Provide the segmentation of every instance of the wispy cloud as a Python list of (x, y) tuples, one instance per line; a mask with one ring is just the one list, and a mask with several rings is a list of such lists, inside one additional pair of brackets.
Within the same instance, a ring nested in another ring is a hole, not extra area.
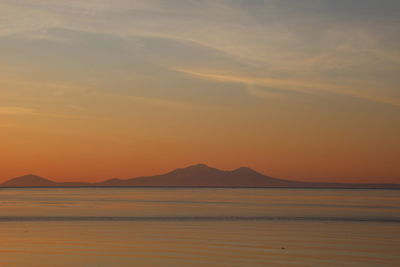
[(214, 73), (180, 69), (176, 70), (195, 77), (220, 82), (239, 83), (245, 85), (247, 90), (254, 95), (264, 97), (274, 95), (276, 96), (276, 93), (271, 93), (261, 92), (252, 87), (254, 85), (265, 86), (263, 87), (278, 89), (282, 89), (286, 91), (292, 91), (310, 94), (320, 94), (327, 93), (345, 95), (380, 103), (388, 104), (396, 106), (400, 106), (400, 99), (387, 97), (384, 97), (377, 95), (368, 94), (368, 92), (358, 91), (354, 90), (351, 86), (343, 86), (324, 83), (320, 81), (308, 81), (297, 79), (283, 79), (264, 77), (244, 76), (240, 74)]
[(129, 98), (133, 101), (142, 103), (163, 108), (173, 109), (184, 110), (190, 110), (203, 109), (205, 108), (197, 105), (184, 102), (177, 101), (165, 99), (136, 96), (129, 96)]
[(35, 113), (34, 110), (35, 109), (20, 107), (7, 107), (3, 106), (2, 108), (0, 105), (0, 115), (31, 115)]
[[(53, 1), (37, 0), (33, 1), (3, 0), (0, 4), (0, 35), (39, 40), (68, 42), (75, 38), (81, 38), (79, 34), (64, 35), (51, 30), (55, 28), (113, 36), (124, 39), (127, 43), (117, 47), (110, 43), (111, 49), (123, 49), (127, 46), (135, 47), (142, 46), (141, 49), (131, 50), (132, 54), (141, 55), (143, 59), (173, 70), (178, 66), (182, 71), (195, 77), (214, 81), (231, 82), (249, 85), (253, 84), (312, 94), (329, 93), (340, 94), (399, 106), (400, 93), (397, 87), (399, 81), (396, 72), (400, 71), (398, 46), (400, 38), (394, 34), (400, 29), (394, 15), (400, 6), (397, 1), (388, 0), (386, 5), (377, 5), (375, 1), (355, 0), (350, 3), (335, 0), (305, 1), (295, 5), (289, 1), (186, 1), (142, 0), (136, 1), (116, 0), (112, 2), (105, 0), (84, 2), (80, 1)], [(151, 42), (145, 41), (140, 43), (136, 37), (155, 38)], [(208, 68), (216, 71), (193, 71)], [(94, 41), (90, 46), (97, 47)]]

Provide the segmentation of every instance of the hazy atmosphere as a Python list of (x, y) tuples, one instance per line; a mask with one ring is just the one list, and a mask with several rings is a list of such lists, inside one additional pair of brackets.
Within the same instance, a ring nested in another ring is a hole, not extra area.
[(90, 1), (0, 0), (0, 181), (30, 173), (60, 180), (96, 181), (115, 177), (126, 178), (161, 173), (190, 164), (205, 163), (225, 170), (247, 166), (274, 177), (307, 181), (400, 183), (400, 7), (400, 0), (349, 0), (261, 1), (256, 0), (228, 1), (104, 0)]

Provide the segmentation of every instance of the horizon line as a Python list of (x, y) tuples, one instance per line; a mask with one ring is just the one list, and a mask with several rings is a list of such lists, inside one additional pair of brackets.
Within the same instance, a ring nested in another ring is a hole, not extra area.
[[(150, 178), (155, 176), (164, 175), (178, 170), (187, 169), (195, 167), (205, 168), (210, 169), (214, 169), (218, 171), (225, 172), (234, 172), (243, 169), (249, 170), (257, 173), (268, 178), (276, 179), (284, 181), (302, 184), (343, 185), (343, 186), (347, 185), (352, 186), (362, 185), (369, 186), (373, 185), (380, 186), (378, 185), (386, 186), (391, 185), (396, 186), (400, 186), (400, 183), (375, 183), (343, 182), (316, 182), (286, 179), (276, 177), (272, 177), (246, 166), (242, 166), (237, 168), (227, 170), (223, 170), (215, 167), (212, 167), (204, 163), (199, 163), (197, 164), (193, 164), (186, 167), (182, 167), (173, 169), (164, 173), (155, 174), (151, 175), (140, 176), (129, 178), (120, 178), (116, 177), (112, 178), (107, 178), (103, 180), (96, 181), (90, 182), (84, 182), (75, 180), (67, 181), (59, 181), (39, 175), (32, 173), (26, 174), (24, 175), (6, 179), (4, 181), (0, 182), (0, 186), (12, 180), (30, 176), (32, 176), (44, 179), (54, 183), (63, 184), (71, 184), (75, 183), (80, 184), (84, 184), (80, 187), (107, 187), (105, 186), (98, 186), (97, 184), (103, 183), (107, 181), (116, 180), (124, 181), (137, 179), (140, 178)], [(165, 186), (107, 186), (110, 187), (167, 187)], [(205, 187), (212, 187), (231, 188), (235, 188), (230, 186), (202, 186)], [(76, 186), (60, 185), (60, 187), (79, 187), (81, 186)], [(191, 187), (191, 186), (170, 186), (173, 187)], [(32, 187), (42, 187), (40, 186), (26, 186), (27, 188)], [(249, 186), (248, 188), (258, 188)], [(284, 188), (290, 188), (289, 186)], [(298, 188), (297, 186), (292, 188)], [(42, 186), (45, 187), (50, 187), (48, 186)], [(56, 186), (50, 186), (53, 187), (58, 187)], [(199, 186), (192, 186), (195, 187)]]

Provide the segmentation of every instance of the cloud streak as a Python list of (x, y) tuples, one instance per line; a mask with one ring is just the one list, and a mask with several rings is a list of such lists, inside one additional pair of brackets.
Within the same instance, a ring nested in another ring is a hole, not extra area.
[[(400, 59), (398, 47), (400, 39), (394, 35), (400, 28), (393, 11), (400, 9), (397, 1), (386, 1), (387, 5), (378, 7), (374, 1), (358, 1), (361, 5), (340, 1), (325, 0), (317, 2), (305, 0), (298, 4), (294, 4), (290, 1), (208, 1), (195, 2), (179, 1), (172, 3), (161, 0), (143, 1), (133, 1), (118, 0), (112, 3), (106, 0), (85, 2), (77, 1), (17, 1), (1, 0), (1, 23), (0, 35), (46, 41), (77, 41), (80, 35), (64, 35), (51, 29), (55, 28), (68, 30), (72, 32), (90, 33), (121, 38), (128, 45), (137, 45), (137, 39), (153, 39), (152, 43), (142, 42), (143, 49), (131, 52), (143, 55), (144, 61), (157, 61), (165, 68), (189, 70), (191, 75), (214, 81), (220, 80), (246, 84), (257, 84), (308, 93), (331, 92), (388, 104), (398, 105), (400, 93), (397, 87), (400, 81), (395, 73), (400, 71)], [(212, 58), (207, 66), (201, 57)], [(200, 72), (190, 71), (208, 68), (213, 71)], [(179, 51), (189, 51), (182, 56)], [(370, 23), (372, 17), (375, 23)]]
[(239, 74), (227, 74), (204, 72), (189, 70), (177, 69), (177, 71), (196, 77), (218, 82), (237, 83), (245, 85), (249, 92), (255, 95), (264, 97), (273, 94), (262, 93), (251, 86), (256, 85), (262, 86), (267, 88), (282, 89), (286, 91), (291, 91), (309, 94), (320, 94), (327, 93), (344, 95), (363, 99), (374, 102), (388, 104), (396, 106), (400, 106), (400, 99), (370, 95), (361, 93), (354, 90), (349, 86), (338, 86), (317, 81), (311, 82), (313, 81), (282, 79), (263, 77), (242, 76)]
[(0, 115), (31, 115), (35, 113), (34, 110), (35, 109), (20, 107), (14, 107), (0, 106)]

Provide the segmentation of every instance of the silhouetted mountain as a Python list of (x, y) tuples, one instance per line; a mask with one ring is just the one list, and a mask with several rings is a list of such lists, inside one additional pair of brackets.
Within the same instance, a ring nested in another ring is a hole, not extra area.
[(6, 187), (43, 187), (54, 186), (58, 184), (52, 181), (36, 175), (29, 174), (29, 175), (22, 176), (20, 177), (14, 178), (2, 184), (1, 185), (1, 186)]
[(139, 187), (144, 186), (153, 187), (157, 186), (164, 187), (280, 187), (303, 188), (390, 188), (400, 188), (400, 185), (386, 184), (355, 184), (333, 183), (315, 183), (286, 180), (267, 176), (247, 167), (243, 167), (229, 171), (224, 171), (210, 167), (204, 164), (199, 164), (177, 169), (165, 174), (127, 179), (112, 179), (96, 184), (96, 186), (135, 186)]
[(127, 186), (146, 187), (274, 187), (307, 188), (400, 188), (400, 185), (392, 184), (356, 184), (334, 183), (317, 183), (293, 181), (270, 177), (262, 174), (252, 169), (246, 167), (242, 167), (234, 170), (225, 171), (210, 167), (204, 164), (199, 164), (174, 170), (165, 174), (127, 179), (120, 179), (116, 178), (97, 183), (67, 182), (56, 182), (34, 175), (28, 175), (12, 179), (0, 185), (2, 187), (90, 187), (94, 186), (99, 187), (123, 187)]
[(180, 168), (165, 174), (135, 178), (125, 180), (115, 179), (108, 180), (102, 183), (98, 183), (99, 186), (174, 186), (217, 187), (251, 187), (268, 186), (285, 185), (289, 181), (268, 177), (248, 168), (241, 168), (231, 171), (224, 171), (210, 167), (204, 164), (199, 164), (184, 168)]
[(2, 184), (0, 184), (1, 187), (76, 187), (87, 186), (91, 186), (94, 185), (90, 183), (78, 182), (55, 182), (45, 178), (35, 175), (30, 174), (28, 175), (27, 175), (11, 179)]

